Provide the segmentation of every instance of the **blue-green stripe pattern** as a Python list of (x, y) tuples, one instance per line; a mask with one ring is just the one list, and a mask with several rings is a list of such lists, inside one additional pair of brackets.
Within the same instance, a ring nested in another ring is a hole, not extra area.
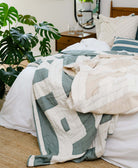
[(129, 52), (138, 53), (138, 41), (136, 40), (124, 38), (116, 37), (113, 45), (111, 50), (114, 51), (123, 51), (124, 50)]

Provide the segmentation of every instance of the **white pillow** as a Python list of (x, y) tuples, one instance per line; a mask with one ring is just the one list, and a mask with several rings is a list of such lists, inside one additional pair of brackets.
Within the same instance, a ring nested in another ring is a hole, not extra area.
[(97, 52), (106, 51), (110, 51), (110, 47), (109, 46), (106, 42), (99, 40), (98, 40), (95, 38), (85, 38), (87, 39), (82, 39), (79, 43), (75, 43), (75, 44), (69, 46), (63, 50), (61, 51), (63, 52), (71, 50), (91, 50)]
[(116, 36), (126, 38), (135, 39), (137, 29), (138, 21), (137, 17), (131, 15), (127, 16), (124, 16), (113, 18), (108, 17), (101, 15), (99, 16), (99, 20), (95, 18), (96, 31), (97, 37), (98, 40), (102, 40), (109, 44), (110, 47), (112, 47), (115, 35)]
[(98, 40), (95, 38), (88, 38), (86, 39), (82, 39), (80, 43), (81, 44), (83, 44), (85, 46), (86, 50), (92, 50), (97, 52), (106, 51), (110, 51), (110, 47), (109, 46), (106, 42), (99, 40)]

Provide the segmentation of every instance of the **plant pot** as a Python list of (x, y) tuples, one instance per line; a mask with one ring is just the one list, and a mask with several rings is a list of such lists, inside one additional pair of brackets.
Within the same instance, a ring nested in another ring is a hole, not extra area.
[(90, 2), (83, 2), (82, 5), (82, 9), (85, 10), (91, 10), (92, 8), (92, 3)]

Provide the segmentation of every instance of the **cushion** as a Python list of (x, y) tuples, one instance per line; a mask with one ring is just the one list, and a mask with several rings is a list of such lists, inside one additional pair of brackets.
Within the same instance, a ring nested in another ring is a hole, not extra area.
[(106, 51), (110, 51), (110, 47), (109, 46), (106, 42), (98, 40), (95, 38), (85, 38), (87, 39), (82, 39), (79, 43), (75, 43), (75, 44), (69, 46), (63, 50), (61, 51), (64, 52), (71, 50), (92, 50), (96, 52)]
[(102, 40), (106, 42), (111, 48), (112, 46), (114, 41), (114, 37), (116, 36), (120, 37), (127, 38), (135, 39), (137, 29), (138, 21), (137, 17), (131, 15), (127, 16), (124, 16), (113, 18), (108, 17), (101, 15), (100, 14), (99, 19), (96, 19), (95, 17), (96, 32), (98, 40)]
[(116, 37), (114, 41), (114, 43), (111, 50), (114, 51), (120, 51), (125, 50), (125, 51), (138, 53), (138, 41), (136, 40), (124, 38)]

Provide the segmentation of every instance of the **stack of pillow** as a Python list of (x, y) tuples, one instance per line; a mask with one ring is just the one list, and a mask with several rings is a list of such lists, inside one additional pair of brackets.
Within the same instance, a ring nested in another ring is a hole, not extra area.
[(124, 16), (113, 18), (108, 17), (101, 15), (100, 14), (99, 19), (95, 18), (96, 31), (97, 39), (100, 40), (105, 41), (111, 48), (111, 50), (118, 51), (120, 51), (125, 50), (125, 51), (138, 53), (138, 16), (136, 16), (133, 14), (132, 14), (128, 16)]

